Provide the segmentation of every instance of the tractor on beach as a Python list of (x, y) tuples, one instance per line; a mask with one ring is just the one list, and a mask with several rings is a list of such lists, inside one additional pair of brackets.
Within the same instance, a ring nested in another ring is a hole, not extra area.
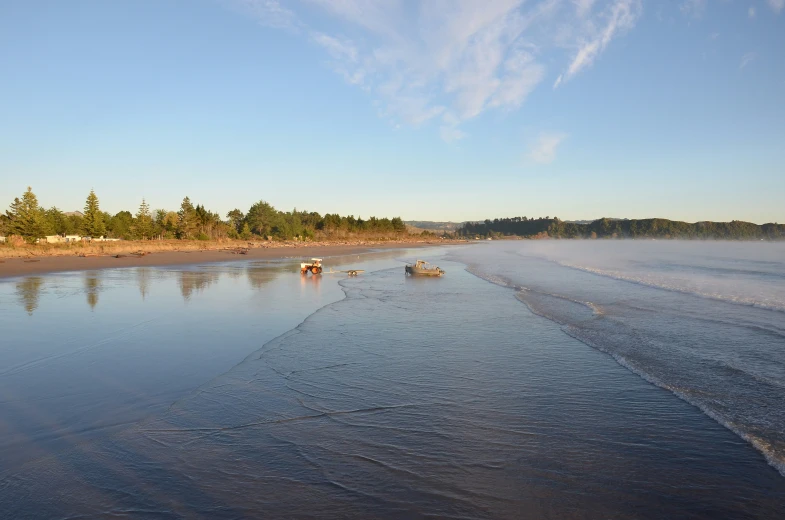
[(312, 258), (310, 262), (305, 262), (301, 263), (301, 268), (300, 272), (304, 275), (310, 272), (314, 275), (321, 274), (323, 270), (322, 265), (322, 258)]

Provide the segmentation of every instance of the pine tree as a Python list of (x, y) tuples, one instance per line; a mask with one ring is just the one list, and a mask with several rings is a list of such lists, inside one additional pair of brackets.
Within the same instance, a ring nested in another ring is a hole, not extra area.
[(136, 216), (135, 234), (140, 238), (145, 239), (152, 237), (153, 227), (153, 222), (149, 206), (143, 197), (143, 199)]
[(250, 240), (252, 237), (252, 233), (249, 226), (247, 222), (244, 222), (243, 225), (242, 229), (239, 235), (241, 239), (246, 240)]
[(21, 199), (15, 198), (6, 214), (9, 222), (9, 234), (18, 235), (23, 237), (28, 241), (32, 242), (45, 235), (46, 229), (46, 224), (44, 211), (38, 204), (37, 198), (29, 186)]
[(99, 207), (99, 201), (92, 188), (87, 198), (84, 210), (84, 218), (83, 222), (85, 235), (96, 238), (104, 236), (106, 232), (106, 228), (103, 215)]
[(178, 238), (191, 238), (196, 229), (197, 223), (196, 212), (194, 207), (187, 195), (182, 202), (180, 210), (178, 213), (178, 221), (177, 232)]

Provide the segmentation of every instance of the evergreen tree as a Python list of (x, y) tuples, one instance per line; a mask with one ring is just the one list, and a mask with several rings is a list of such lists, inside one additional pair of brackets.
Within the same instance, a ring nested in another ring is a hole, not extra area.
[(66, 234), (69, 230), (67, 218), (57, 207), (53, 207), (44, 211), (47, 231), (55, 234), (62, 235)]
[(279, 217), (278, 212), (275, 208), (265, 201), (261, 200), (253, 205), (251, 207), (246, 215), (245, 220), (252, 232), (262, 236), (266, 236), (272, 234), (272, 229), (275, 225)]
[(192, 238), (195, 232), (197, 225), (197, 217), (195, 209), (188, 196), (186, 196), (182, 202), (180, 210), (178, 213), (178, 219), (177, 232), (178, 238)]
[(394, 231), (399, 232), (407, 231), (406, 230), (406, 226), (405, 224), (400, 217), (396, 217), (391, 220), (391, 224)]
[(248, 240), (252, 238), (252, 233), (250, 228), (247, 222), (244, 222), (240, 233), (239, 234), (240, 238), (244, 240)]
[(153, 233), (153, 222), (149, 206), (143, 197), (142, 202), (136, 215), (135, 233), (138, 238), (145, 239), (151, 238)]
[(204, 239), (209, 236), (208, 230), (211, 226), (212, 222), (212, 214), (201, 205), (197, 205), (195, 209), (196, 223), (198, 230), (198, 234), (200, 239)]
[(27, 241), (32, 242), (36, 239), (44, 236), (47, 230), (45, 214), (38, 204), (37, 198), (29, 186), (21, 199), (15, 198), (6, 214), (8, 221), (9, 234), (18, 235), (24, 237)]
[(87, 198), (84, 210), (84, 217), (83, 222), (85, 235), (96, 238), (104, 236), (106, 232), (106, 227), (103, 214), (100, 210), (99, 205), (99, 201), (92, 188)]
[(241, 231), (243, 222), (245, 217), (242, 211), (235, 209), (227, 213), (227, 218), (232, 226), (239, 232)]
[(106, 233), (114, 238), (130, 239), (134, 237), (134, 216), (128, 211), (120, 211), (114, 216), (109, 218), (106, 224)]

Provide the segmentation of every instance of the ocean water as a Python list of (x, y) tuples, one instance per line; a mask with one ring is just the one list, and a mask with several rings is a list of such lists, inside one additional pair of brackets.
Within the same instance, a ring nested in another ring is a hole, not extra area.
[(566, 333), (614, 357), (620, 364), (692, 404), (755, 446), (778, 471), (785, 476), (785, 243), (629, 241), (607, 242), (576, 241), (496, 244), (488, 248), (475, 248), (459, 256), (477, 276), (515, 289), (517, 297), (534, 312), (559, 324)]
[[(0, 383), (0, 508), (8, 518), (128, 517), (135, 518), (780, 518), (785, 510), (785, 478), (776, 470), (782, 433), (782, 321), (777, 309), (783, 250), (769, 244), (737, 246), (590, 242), (502, 242), (458, 248), (392, 252), (382, 257), (335, 259), (335, 264), (368, 269), (361, 277), (301, 278), (291, 261), (265, 264), (234, 263), (178, 269), (122, 270), (0, 282), (0, 322), (4, 335)], [(435, 262), (448, 272), (440, 279), (405, 278), (402, 263), (418, 256)], [(750, 285), (755, 273), (765, 272), (759, 291)]]

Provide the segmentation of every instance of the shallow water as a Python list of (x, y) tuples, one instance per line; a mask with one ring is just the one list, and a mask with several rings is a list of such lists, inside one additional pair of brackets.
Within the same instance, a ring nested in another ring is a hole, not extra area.
[[(0, 282), (0, 327), (3, 339), (0, 348), (0, 475), (11, 471), (16, 465), (158, 413), (199, 386), (230, 369), (268, 341), (292, 328), (320, 307), (343, 298), (335, 275), (300, 277), (298, 260), (219, 263), (179, 267), (114, 269), (25, 277)], [(375, 268), (395, 265), (400, 251), (330, 259), (333, 268), (360, 263)]]
[[(527, 259), (526, 244), (504, 243), (449, 251), (488, 279), (529, 281), (555, 275), (564, 292), (530, 301), (534, 288), (522, 293), (489, 283), (465, 271), (464, 263), (437, 261), (448, 273), (441, 279), (406, 278), (394, 257), (363, 261), (368, 273), (355, 279), (322, 277), (321, 282), (301, 278), (288, 267), (237, 264), (148, 271), (150, 292), (133, 304), (129, 297), (134, 270), (105, 272), (96, 291), (83, 274), (55, 283), (40, 296), (32, 315), (66, 313), (58, 323), (82, 320), (67, 330), (85, 335), (54, 348), (52, 338), (30, 338), (18, 325), (29, 301), (15, 284), (1, 284), (3, 325), (17, 341), (2, 348), (3, 361), (14, 359), (17, 372), (0, 375), (1, 392), (30, 396), (37, 380), (56, 376), (51, 389), (75, 376), (94, 393), (74, 393), (59, 405), (28, 399), (15, 406), (20, 419), (7, 420), (4, 405), (2, 438), (29, 427), (42, 436), (48, 414), (61, 413), (57, 421), (77, 430), (83, 422), (103, 420), (103, 411), (126, 395), (128, 424), (56, 444), (0, 473), (0, 508), (11, 517), (142, 517), (567, 518), (776, 518), (785, 507), (785, 481), (749, 443), (677, 396), (644, 380), (598, 349), (588, 347), (571, 328), (606, 319), (609, 295), (663, 290), (604, 277), (542, 258)], [(155, 331), (125, 332), (130, 324), (145, 324), (159, 313), (166, 314)], [(85, 332), (84, 322), (100, 310), (108, 314)], [(72, 305), (58, 305), (54, 298), (61, 293), (73, 298)], [(580, 300), (579, 288), (604, 297)], [(169, 384), (179, 392), (176, 396), (157, 391)], [(674, 337), (695, 332), (684, 323)], [(605, 280), (635, 289), (604, 287)], [(429, 250), (425, 259), (436, 260), (441, 252)], [(48, 442), (29, 435), (29, 446)], [(684, 303), (682, 315), (700, 311)], [(683, 341), (684, 345), (700, 352), (702, 345)], [(564, 272), (592, 279), (572, 281)]]
[(561, 324), (565, 332), (611, 355), (621, 364), (691, 403), (754, 445), (785, 476), (785, 267), (785, 244), (777, 243), (623, 241), (619, 242), (511, 242), (471, 249), (456, 255), (472, 266), (470, 270), (482, 278), (516, 289), (518, 298), (538, 314)]

